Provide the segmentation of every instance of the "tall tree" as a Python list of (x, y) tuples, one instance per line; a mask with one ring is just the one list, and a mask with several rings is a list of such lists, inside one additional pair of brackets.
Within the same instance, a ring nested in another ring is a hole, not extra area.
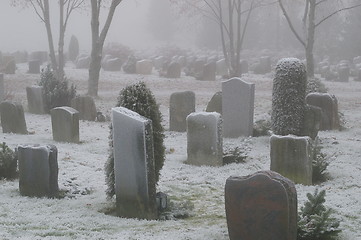
[(93, 96), (98, 96), (99, 72), (100, 74), (101, 65), (102, 53), (105, 40), (113, 18), (115, 11), (117, 7), (123, 0), (112, 0), (110, 4), (108, 14), (104, 25), (101, 32), (99, 28), (100, 23), (99, 20), (100, 12), (102, 5), (102, 0), (91, 0), (91, 23), (92, 41), (91, 58), (89, 70), (88, 89), (88, 95)]
[[(307, 68), (307, 75), (310, 77), (314, 77), (314, 54), (313, 56), (315, 41), (315, 35), (317, 30), (321, 24), (330, 18), (343, 11), (352, 9), (361, 6), (361, 2), (360, 0), (355, 4), (347, 6), (336, 7), (327, 13), (321, 12), (329, 7), (336, 2), (335, 1), (323, 0), (307, 0), (303, 1), (304, 7), (304, 13), (302, 19), (303, 30), (297, 30), (295, 26), (290, 17), (289, 11), (285, 7), (284, 1), (278, 0), (280, 6), (289, 26), (291, 30), (295, 36), (305, 49), (306, 62)], [(327, 1), (330, 4), (326, 5)]]

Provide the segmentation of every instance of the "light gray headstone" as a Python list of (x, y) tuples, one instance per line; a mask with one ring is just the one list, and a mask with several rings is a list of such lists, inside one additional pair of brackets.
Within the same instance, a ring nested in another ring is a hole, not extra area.
[(190, 113), (195, 112), (195, 93), (191, 91), (186, 91), (182, 92), (178, 92), (171, 94), (170, 101), (170, 131), (186, 132), (186, 119), (187, 117)]
[(220, 166), (223, 164), (223, 148), (222, 129), (222, 125), (221, 114), (214, 112), (211, 113), (207, 112), (200, 112), (188, 115), (187, 120), (187, 147), (188, 163), (193, 165), (197, 165)]
[(0, 74), (0, 103), (4, 100), (5, 96), (5, 91), (4, 80), (4, 76), (1, 72)]
[(239, 78), (234, 78), (222, 82), (222, 109), (223, 125), (224, 137), (252, 136), (253, 130), (254, 100), (255, 88), (255, 84), (248, 83), (244, 81)]
[(312, 185), (312, 164), (311, 153), (312, 149), (311, 140), (309, 137), (301, 137), (293, 135), (282, 136), (278, 135), (272, 135), (270, 139), (270, 153), (271, 163), (270, 170), (277, 172), (283, 176), (299, 184)]
[(122, 107), (112, 108), (113, 139), (114, 159), (115, 183), (115, 187), (117, 210), (118, 215), (124, 217), (146, 219), (157, 219), (155, 178), (153, 141), (152, 136), (152, 121), (128, 109)]
[(39, 114), (45, 114), (45, 109), (43, 97), (43, 87), (41, 86), (33, 86), (29, 87), (26, 87), (27, 98), (28, 104), (28, 109), (30, 113)]
[(80, 96), (73, 98), (71, 101), (71, 107), (75, 109), (79, 112), (79, 118), (80, 120), (95, 121), (97, 116), (97, 112), (96, 108), (95, 103), (92, 97), (88, 96)]
[(225, 59), (221, 59), (216, 62), (216, 68), (218, 77), (219, 76), (227, 76), (228, 74), (228, 67), (227, 67)]
[(1, 126), (2, 124), (3, 133), (11, 133), (26, 134), (28, 133), (26, 125), (25, 117), (23, 108), (21, 104), (8, 101), (5, 101), (0, 104)]
[(136, 66), (136, 73), (139, 74), (146, 75), (150, 75), (152, 72), (153, 66), (153, 62), (150, 60), (145, 59), (143, 60), (137, 61)]
[(37, 145), (19, 145), (18, 148), (19, 172), (19, 184), (20, 194), (26, 196), (31, 196), (41, 197), (45, 196), (49, 197), (53, 197), (57, 195), (59, 189), (58, 186), (58, 173), (57, 150), (56, 146), (52, 145), (41, 146)]
[(79, 143), (79, 112), (71, 107), (57, 107), (50, 110), (51, 116), (52, 125), (53, 139), (56, 141), (64, 142), (68, 142)]

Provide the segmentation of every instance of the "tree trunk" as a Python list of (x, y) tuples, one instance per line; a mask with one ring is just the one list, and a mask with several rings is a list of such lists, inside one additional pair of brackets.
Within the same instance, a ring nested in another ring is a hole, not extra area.
[(48, 0), (44, 0), (44, 21), (47, 33), (48, 39), (49, 48), (49, 52), (52, 68), (57, 74), (58, 71), (58, 67), (55, 52), (52, 34), (50, 22), (50, 15), (49, 2)]
[(64, 52), (63, 54), (64, 44), (65, 31), (64, 20), (64, 0), (60, 0), (59, 2), (60, 16), (60, 26), (59, 33), (58, 52), (58, 72), (57, 74), (60, 80), (64, 78)]
[(309, 13), (309, 20), (308, 27), (307, 42), (305, 50), (306, 51), (307, 71), (307, 76), (313, 78), (314, 76), (314, 60), (313, 53), (315, 37), (315, 15), (316, 1), (314, 0), (310, 0), (309, 2), (310, 6)]
[(97, 95), (98, 97), (98, 88), (101, 65), (101, 64), (102, 55), (101, 57), (102, 52), (102, 48), (97, 43), (97, 47), (93, 45), (91, 54), (91, 58), (89, 70), (88, 90), (88, 95), (96, 97)]

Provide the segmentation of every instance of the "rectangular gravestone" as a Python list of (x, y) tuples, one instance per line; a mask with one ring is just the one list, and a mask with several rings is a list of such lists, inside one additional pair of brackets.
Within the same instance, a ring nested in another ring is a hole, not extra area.
[(2, 125), (3, 133), (27, 134), (28, 133), (26, 125), (25, 117), (23, 108), (21, 104), (8, 101), (3, 101), (0, 105), (1, 125)]
[(222, 107), (223, 127), (223, 131), (224, 137), (229, 137), (252, 136), (253, 130), (254, 101), (255, 88), (255, 84), (248, 83), (244, 81), (239, 78), (234, 78), (222, 82)]
[(45, 197), (53, 197), (57, 195), (59, 190), (58, 185), (58, 173), (57, 150), (56, 146), (52, 145), (41, 146), (37, 145), (21, 145), (17, 147), (18, 151), (19, 167), (19, 184), (20, 194), (26, 196)]
[(170, 99), (170, 109), (169, 107), (170, 113), (170, 125), (169, 130), (172, 131), (185, 132), (186, 130), (186, 119), (189, 114), (193, 112), (195, 112), (195, 93), (191, 91), (183, 91), (185, 92), (180, 92), (172, 93)]
[(261, 171), (245, 177), (232, 176), (227, 179), (225, 187), (225, 203), (227, 223), (230, 240), (238, 240), (243, 239), (256, 240), (296, 240), (297, 236), (297, 194), (294, 183), (288, 179), (272, 171)]
[(71, 101), (71, 107), (79, 111), (79, 118), (80, 120), (95, 121), (97, 116), (97, 113), (95, 103), (93, 98), (89, 96), (80, 96), (73, 98)]
[(66, 142), (79, 143), (79, 112), (71, 107), (59, 107), (51, 109), (51, 116), (52, 126), (53, 138), (55, 141)]
[(222, 125), (221, 114), (214, 112), (211, 113), (207, 112), (202, 112), (198, 113), (193, 113), (187, 116), (187, 153), (188, 157), (187, 161), (189, 164), (201, 166), (201, 165), (216, 166), (222, 166), (223, 162), (223, 146), (222, 129)]
[(28, 66), (29, 68), (28, 73), (33, 74), (39, 74), (40, 72), (40, 64), (41, 66), (40, 60), (32, 60), (28, 62)]
[(5, 91), (4, 80), (4, 76), (1, 72), (0, 74), (0, 103), (4, 100), (5, 96)]
[(153, 62), (150, 60), (145, 59), (136, 62), (136, 73), (139, 74), (146, 75), (150, 75), (152, 72), (153, 66)]
[(117, 210), (117, 214), (122, 217), (145, 219), (156, 219), (158, 214), (156, 204), (156, 190), (155, 181), (154, 158), (152, 125), (152, 121), (128, 109), (122, 107), (112, 108), (113, 139), (114, 159), (115, 189)]
[(28, 110), (30, 113), (39, 114), (45, 114), (45, 109), (43, 95), (43, 87), (41, 86), (33, 86), (29, 87), (26, 87), (27, 98), (28, 104)]

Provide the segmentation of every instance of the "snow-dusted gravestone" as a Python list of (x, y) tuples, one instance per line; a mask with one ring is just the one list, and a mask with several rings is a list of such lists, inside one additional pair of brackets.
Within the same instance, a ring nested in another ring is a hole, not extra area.
[(296, 240), (297, 230), (297, 194), (294, 183), (288, 179), (272, 171), (260, 171), (248, 176), (241, 177), (235, 176), (229, 177), (226, 182), (225, 189), (225, 204), (227, 223), (230, 240), (248, 239), (271, 240)]
[(326, 130), (339, 129), (339, 125), (338, 106), (337, 100), (335, 96), (328, 93), (311, 93), (306, 96), (306, 102), (307, 104), (321, 108), (321, 115), (320, 130)]
[(223, 148), (222, 129), (222, 125), (221, 114), (214, 112), (210, 113), (206, 112), (202, 112), (198, 113), (193, 113), (187, 116), (187, 152), (188, 158), (187, 162), (190, 164), (195, 165), (221, 166), (223, 163)]
[(1, 126), (2, 124), (3, 133), (9, 133), (26, 134), (28, 133), (26, 125), (25, 117), (23, 108), (21, 104), (8, 101), (5, 101), (0, 104)]
[(33, 74), (39, 74), (40, 72), (40, 61), (38, 60), (32, 60), (28, 62), (28, 64), (29, 68), (28, 73)]
[(251, 136), (253, 132), (254, 99), (255, 89), (255, 84), (248, 83), (244, 81), (239, 78), (234, 78), (222, 82), (222, 109), (223, 125), (224, 137), (232, 137), (247, 136)]
[(220, 91), (214, 94), (211, 99), (207, 105), (206, 110), (206, 112), (217, 112), (221, 114), (222, 114), (222, 92)]
[(225, 59), (221, 59), (216, 62), (216, 74), (219, 76), (227, 76), (228, 74), (228, 69)]
[(157, 219), (156, 194), (153, 143), (152, 135), (152, 121), (128, 109), (122, 107), (112, 108), (113, 139), (114, 159), (115, 189), (117, 210), (117, 214), (122, 217), (146, 219)]
[(312, 183), (312, 167), (311, 150), (312, 152), (311, 139), (308, 137), (301, 137), (292, 135), (282, 136), (276, 135), (272, 135), (270, 139), (270, 152), (271, 164), (270, 169), (288, 178), (298, 184), (311, 185)]
[(97, 116), (97, 112), (94, 100), (92, 97), (88, 96), (80, 96), (73, 98), (71, 101), (71, 107), (75, 109), (79, 112), (79, 118), (80, 120), (95, 121), (95, 120)]
[(56, 146), (52, 145), (41, 146), (37, 145), (21, 145), (17, 147), (18, 151), (19, 171), (19, 184), (20, 194), (26, 196), (45, 197), (53, 197), (57, 195), (59, 189), (58, 186), (58, 173), (57, 150)]
[(180, 78), (181, 76), (181, 64), (177, 62), (171, 62), (167, 68), (167, 70), (166, 77), (169, 78)]
[(4, 100), (5, 96), (5, 91), (4, 80), (4, 76), (1, 72), (0, 74), (0, 103)]
[(172, 93), (170, 99), (170, 131), (186, 132), (186, 119), (189, 114), (193, 112), (195, 112), (195, 93), (191, 91), (183, 91), (185, 92), (180, 92)]
[(153, 62), (150, 60), (145, 59), (136, 62), (136, 73), (139, 74), (146, 75), (150, 75), (152, 72), (153, 66)]
[(66, 142), (79, 143), (79, 112), (71, 107), (59, 107), (51, 109), (51, 117), (53, 137), (54, 141)]
[(43, 96), (43, 87), (41, 86), (33, 86), (29, 87), (26, 87), (27, 98), (28, 104), (28, 110), (30, 113), (39, 114), (44, 114), (45, 112)]

